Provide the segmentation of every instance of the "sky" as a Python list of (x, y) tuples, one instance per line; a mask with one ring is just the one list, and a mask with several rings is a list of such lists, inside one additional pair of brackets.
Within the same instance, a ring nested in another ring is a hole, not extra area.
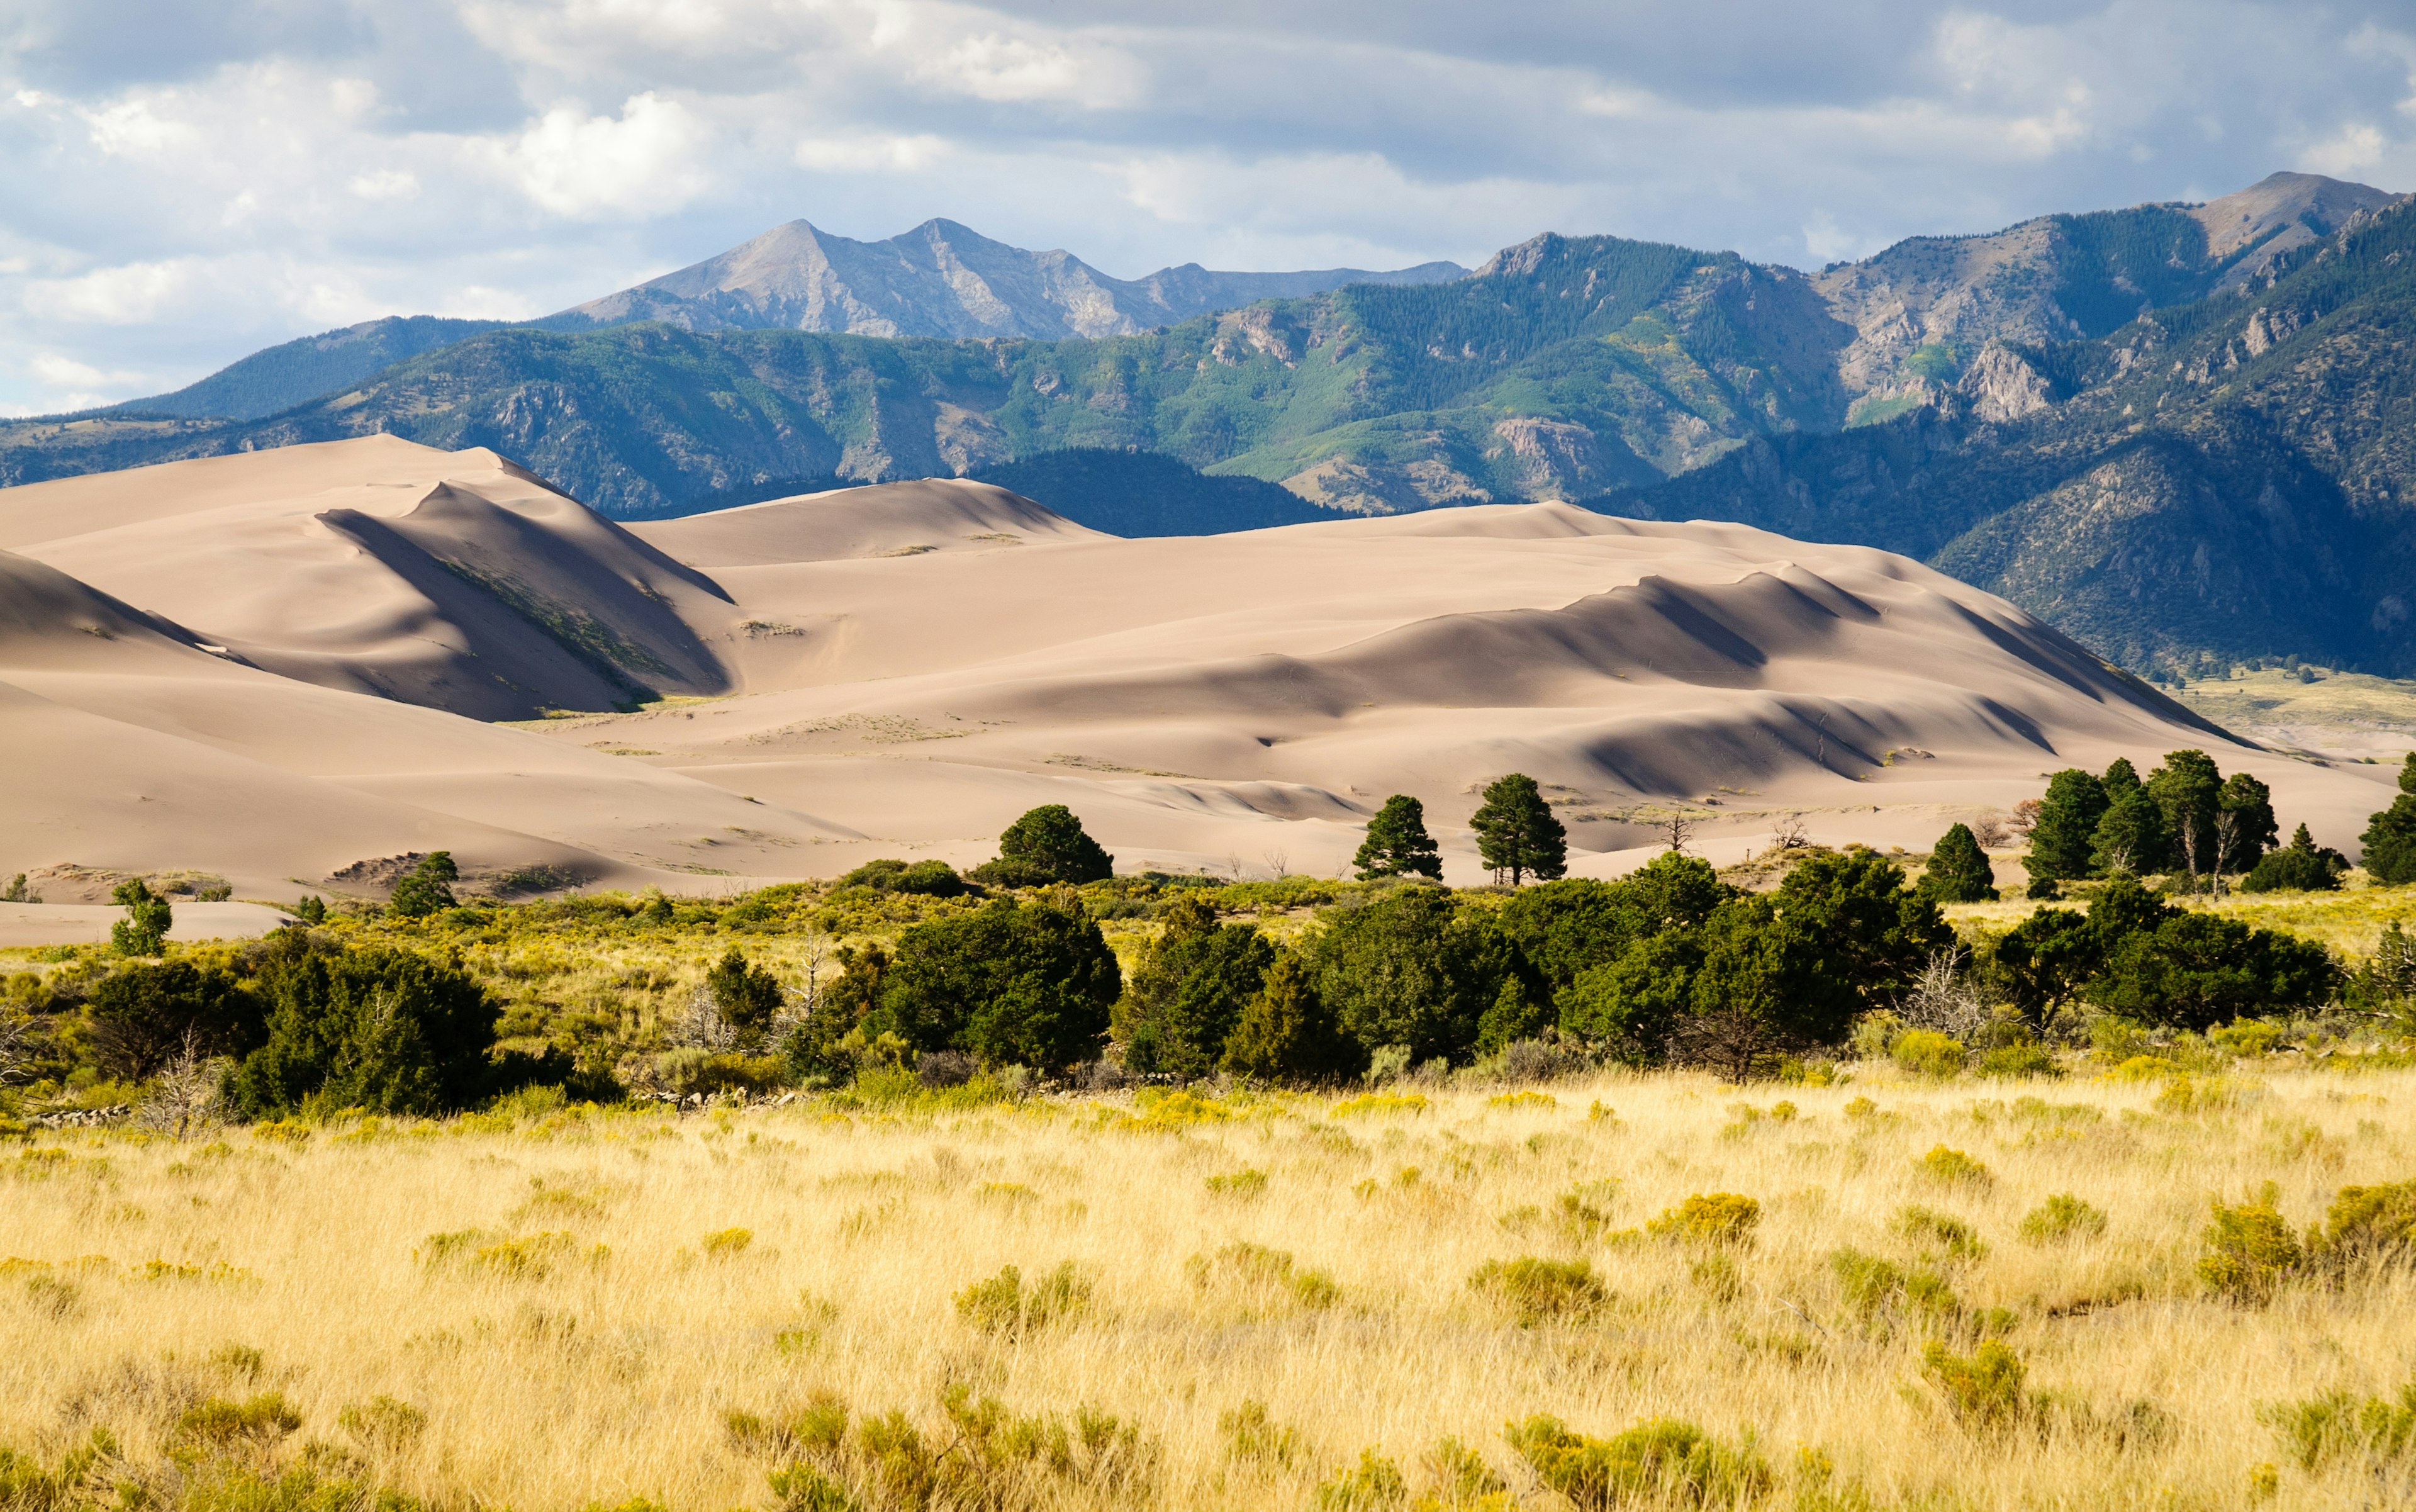
[(0, 0), (0, 415), (49, 414), (174, 389), (264, 345), (387, 314), (533, 318), (696, 261), (789, 219), (871, 240), (944, 215), (1013, 245), (1065, 249), (1119, 278), (1194, 260), (1214, 268), (1392, 267), (1440, 257), (1470, 264), (1546, 230), (1675, 241), (1804, 267), (1867, 254), (1907, 234), (1989, 231), (2041, 213), (2214, 197), (2287, 168), (2416, 189), (2416, 3), (2269, 4), (2244, 0), (2053, 0), (1961, 8), (1910, 0), (1516, 0), (1492, 7), (1441, 0), (1004, 0), (989, 6), (913, 0)]

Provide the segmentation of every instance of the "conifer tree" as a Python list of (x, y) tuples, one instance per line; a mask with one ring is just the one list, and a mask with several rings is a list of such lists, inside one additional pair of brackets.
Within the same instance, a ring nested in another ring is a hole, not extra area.
[[(2085, 878), (2093, 872), (2092, 849), (2095, 830), (2109, 806), (2106, 788), (2100, 779), (2081, 769), (2068, 769), (2053, 774), (2031, 832), (2029, 852), (2024, 864), (2036, 896), (2040, 885)], [(2127, 774), (2128, 764), (2117, 763)]]
[(2371, 815), (2369, 825), (2361, 837), (2363, 867), (2376, 882), (2394, 885), (2416, 882), (2416, 751), (2410, 752), (2397, 780), (2401, 793), (2387, 809)]
[(2143, 787), (2132, 787), (2115, 800), (2099, 822), (2092, 838), (2091, 869), (2098, 875), (2137, 877), (2159, 871), (2170, 846), (2161, 809)]
[(118, 885), (113, 892), (113, 901), (128, 909), (128, 917), (112, 925), (112, 947), (116, 954), (131, 956), (157, 956), (163, 952), (165, 937), (173, 923), (172, 908), (165, 899), (153, 893), (141, 878), (131, 878)]
[(1540, 880), (1550, 881), (1565, 874), (1565, 831), (1543, 798), (1533, 779), (1515, 772), (1497, 779), (1484, 790), (1483, 802), (1471, 823), (1478, 837), (1481, 860), (1498, 875), (1506, 872), (1513, 886), (1518, 885), (1529, 873)]
[(1065, 805), (1046, 805), (1025, 812), (1000, 836), (1000, 858), (975, 872), (977, 877), (1013, 886), (1058, 882), (1075, 884), (1105, 880), (1112, 874), (1113, 859), (1084, 829), (1079, 818)]
[(424, 857), (413, 870), (397, 883), (390, 896), (389, 906), (396, 915), (409, 918), (423, 917), (458, 905), (449, 885), (460, 878), (458, 867), (447, 851), (436, 851)]
[(1406, 794), (1390, 795), (1369, 824), (1365, 839), (1354, 858), (1357, 878), (1364, 881), (1385, 876), (1418, 875), (1441, 881), (1442, 869), (1437, 845), (1424, 825), (1422, 801)]
[(2000, 894), (1994, 885), (1992, 866), (1969, 825), (1958, 822), (1950, 828), (1936, 845), (1918, 889), (1938, 902), (1969, 902), (1996, 900)]
[(1261, 990), (1246, 1004), (1222, 1054), (1222, 1068), (1232, 1073), (1264, 1079), (1320, 1081), (1346, 1075), (1353, 1069), (1354, 1049), (1339, 1030), (1316, 990), (1312, 970), (1298, 954), (1287, 950), (1276, 957), (1267, 970)]

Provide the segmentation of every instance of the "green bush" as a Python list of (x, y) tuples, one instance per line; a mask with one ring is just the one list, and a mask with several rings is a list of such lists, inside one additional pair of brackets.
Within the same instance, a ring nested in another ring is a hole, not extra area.
[(1993, 1080), (2020, 1080), (2061, 1076), (2061, 1069), (2053, 1053), (2036, 1040), (2025, 1039), (1986, 1050), (1972, 1068), (1979, 1077)]
[(1951, 1079), (1962, 1071), (1966, 1062), (1966, 1047), (1960, 1042), (1935, 1031), (1913, 1029), (1897, 1036), (1890, 1051), (1891, 1057), (1899, 1067), (1910, 1073), (1942, 1080)]
[(1476, 1044), (1481, 1018), (1498, 1000), (1504, 980), (1521, 968), (1516, 949), (1485, 911), (1460, 908), (1452, 895), (1439, 888), (1412, 885), (1336, 916), (1307, 947), (1317, 996), (1362, 1050), (1397, 1045), (1406, 1047), (1414, 1065), (1439, 1058), (1464, 1061)]
[(479, 983), (458, 968), (396, 950), (335, 947), (302, 930), (290, 929), (270, 933), (260, 955), (255, 989), (267, 1009), (267, 1040), (242, 1062), (227, 1083), (230, 1101), (251, 1117), (279, 1117), (310, 1108), (357, 1108), (388, 1113), (430, 1114), (475, 1106), (488, 1095), (491, 1074), (489, 1056), (500, 1010)]
[(2278, 1192), (2270, 1183), (2262, 1195), (2255, 1202), (2229, 1207), (2218, 1202), (2212, 1203), (2212, 1221), (2201, 1235), (2208, 1251), (2197, 1263), (2197, 1273), (2211, 1289), (2232, 1301), (2251, 1303), (2266, 1301), (2298, 1268), (2304, 1255), (2299, 1240), (2276, 1210)]
[(1114, 860), (1084, 830), (1080, 820), (1064, 805), (1046, 805), (1025, 812), (1001, 835), (999, 858), (974, 870), (974, 880), (1004, 886), (1029, 886), (1050, 883), (1083, 884), (1110, 878)]
[(914, 1051), (959, 1051), (986, 1064), (1057, 1068), (1095, 1057), (1122, 985), (1117, 960), (1093, 920), (1062, 906), (1001, 898), (977, 909), (914, 926), (901, 932), (893, 956), (873, 949), (851, 958), (835, 995), (868, 1005), (858, 1028), (868, 1040), (891, 1033)]
[(1752, 1502), (1768, 1492), (1773, 1478), (1750, 1442), (1734, 1446), (1724, 1444), (1687, 1421), (1653, 1418), (1604, 1441), (1577, 1434), (1557, 1419), (1541, 1414), (1504, 1426), (1503, 1436), (1546, 1488), (1565, 1497), (1581, 1512), (1599, 1512), (1626, 1504), (1724, 1507)]
[(1321, 1082), (1348, 1078), (1364, 1067), (1365, 1054), (1342, 1031), (1318, 993), (1310, 964), (1294, 950), (1278, 952), (1266, 970), (1260, 990), (1243, 1006), (1219, 1065), (1228, 1072), (1260, 1079)]
[(1924, 1174), (1942, 1184), (1987, 1187), (1994, 1179), (1985, 1165), (1963, 1152), (1940, 1144), (1934, 1147), (1916, 1163)]
[(1744, 1246), (1750, 1243), (1762, 1216), (1759, 1202), (1752, 1198), (1731, 1193), (1693, 1194), (1648, 1222), (1646, 1230), (1656, 1237), (1695, 1244)]
[(120, 883), (113, 891), (113, 901), (128, 910), (128, 917), (112, 925), (112, 949), (120, 956), (155, 957), (164, 950), (166, 934), (173, 926), (173, 911), (166, 900), (154, 894), (140, 878)]
[(1070, 1261), (1063, 1263), (1027, 1288), (1017, 1266), (1008, 1264), (993, 1277), (972, 1284), (954, 1297), (959, 1318), (983, 1332), (1013, 1337), (1070, 1321), (1089, 1310), (1094, 1288)]
[(2094, 1238), (2103, 1235), (2108, 1223), (2106, 1214), (2072, 1193), (2053, 1194), (2021, 1219), (2018, 1231), (2024, 1239), (2034, 1244), (2057, 1244), (2077, 1237)]
[(1167, 908), (1163, 932), (1144, 945), (1113, 1016), (1126, 1067), (1137, 1072), (1165, 1071), (1187, 1078), (1204, 1075), (1217, 1066), (1248, 1003), (1260, 994), (1276, 952), (1252, 925), (1220, 924), (1214, 906), (1204, 898), (1185, 895)]
[(2274, 1429), (2288, 1452), (2310, 1474), (2319, 1474), (2341, 1460), (2362, 1459), (2377, 1474), (2392, 1469), (2416, 1450), (2416, 1381), (2401, 1387), (2395, 1399), (2337, 1392), (2302, 1400), (2273, 1403), (2259, 1409), (2259, 1418)]
[(1986, 1257), (1986, 1247), (1971, 1225), (1960, 1218), (1919, 1205), (1908, 1205), (1898, 1211), (1895, 1224), (1898, 1232), (1916, 1241), (1938, 1244), (1951, 1257), (1960, 1260), (1978, 1260)]
[(414, 869), (397, 882), (390, 895), (388, 906), (397, 916), (411, 919), (423, 918), (455, 907), (458, 902), (449, 884), (459, 880), (459, 869), (448, 851), (436, 851), (423, 857)]
[(1364, 1512), (1367, 1509), (1398, 1506), (1408, 1499), (1408, 1487), (1397, 1463), (1370, 1448), (1363, 1449), (1358, 1466), (1336, 1471), (1318, 1487), (1317, 1504), (1321, 1512)]
[(222, 966), (182, 960), (128, 963), (104, 976), (91, 990), (86, 1008), (87, 1048), (94, 1064), (113, 1078), (128, 1081), (147, 1081), (189, 1048), (202, 1057), (239, 1056), (258, 1048), (265, 1036), (265, 1011), (249, 984)]
[(1924, 1349), (1924, 1373), (1940, 1392), (1952, 1415), (1968, 1426), (2001, 1427), (2021, 1416), (2027, 1404), (2023, 1389), (2027, 1368), (2012, 1350), (1998, 1342), (1984, 1342), (1971, 1356), (1958, 1356), (1935, 1340)]
[(1509, 1261), (1487, 1261), (1468, 1278), (1469, 1288), (1506, 1310), (1521, 1327), (1533, 1327), (1544, 1323), (1586, 1316), (1608, 1305), (1610, 1295), (1587, 1261), (1559, 1262), (1533, 1257), (1521, 1257)]

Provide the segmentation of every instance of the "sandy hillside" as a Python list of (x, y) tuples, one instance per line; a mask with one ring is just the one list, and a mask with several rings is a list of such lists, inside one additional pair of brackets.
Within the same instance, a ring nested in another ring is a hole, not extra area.
[[(0, 491), (0, 705), (31, 763), (22, 799), (0, 813), (0, 869), (202, 867), (235, 879), (239, 897), (282, 896), (360, 859), (445, 846), (491, 872), (542, 862), (603, 881), (722, 888), (747, 878), (827, 874), (878, 853), (979, 861), (1015, 813), (1043, 801), (1071, 804), (1126, 867), (1336, 870), (1387, 793), (1423, 796), (1459, 881), (1479, 878), (1465, 822), (1487, 778), (1517, 768), (1543, 780), (1570, 828), (1579, 872), (1614, 872), (1650, 854), (1662, 815), (1696, 815), (1698, 847), (1723, 860), (1762, 844), (1790, 811), (1818, 838), (1924, 846), (1950, 823), (2036, 794), (2046, 770), (2200, 745), (2272, 781), (2285, 817), (2344, 847), (2388, 795), (2390, 773), (2238, 748), (2013, 607), (1899, 557), (1718, 524), (1628, 522), (1554, 504), (1448, 510), (1202, 538), (1123, 540), (1082, 529), (1002, 490), (944, 480), (853, 490), (624, 528), (597, 519), (491, 452), (443, 453), (382, 437)], [(460, 716), (522, 717), (540, 709), (597, 711), (498, 726)]]

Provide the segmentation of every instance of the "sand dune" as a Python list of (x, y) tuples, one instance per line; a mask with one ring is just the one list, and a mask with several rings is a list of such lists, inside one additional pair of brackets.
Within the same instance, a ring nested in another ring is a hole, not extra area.
[(548, 707), (599, 708), (663, 694), (702, 695), (726, 691), (729, 679), (691, 626), (717, 626), (722, 604), (709, 577), (671, 559), (487, 450), (447, 454), (384, 436), (95, 476), (0, 491), (0, 544), (182, 623), (251, 664), (289, 677), (490, 718), (528, 718)]
[[(2006, 603), (1884, 552), (1804, 544), (1736, 525), (1625, 522), (1555, 504), (1457, 509), (1201, 538), (1118, 539), (1082, 529), (1002, 490), (947, 480), (847, 491), (624, 529), (600, 521), (490, 452), (445, 453), (378, 438), (0, 491), (0, 711), (26, 759), (23, 799), (0, 814), (0, 872), (55, 864), (205, 868), (237, 879), (240, 896), (283, 896), (357, 859), (444, 845), (489, 870), (543, 862), (600, 881), (704, 888), (834, 871), (878, 853), (979, 861), (1014, 814), (1041, 802), (1069, 803), (1127, 867), (1336, 870), (1387, 793), (1425, 797), (1456, 881), (1480, 877), (1466, 824), (1484, 780), (1513, 768), (1537, 777), (1570, 827), (1578, 872), (1615, 872), (1653, 853), (1658, 819), (1679, 809), (1704, 820), (1696, 844), (1721, 860), (1765, 843), (1779, 815), (1798, 811), (1816, 837), (1924, 846), (1950, 823), (2036, 794), (2048, 770), (2199, 746), (2272, 781), (2286, 818), (2345, 848), (2390, 791), (2383, 767), (2328, 767), (2237, 745)], [(504, 727), (462, 718), (540, 706), (596, 711)], [(614, 714), (642, 672), (651, 689), (703, 694)]]

